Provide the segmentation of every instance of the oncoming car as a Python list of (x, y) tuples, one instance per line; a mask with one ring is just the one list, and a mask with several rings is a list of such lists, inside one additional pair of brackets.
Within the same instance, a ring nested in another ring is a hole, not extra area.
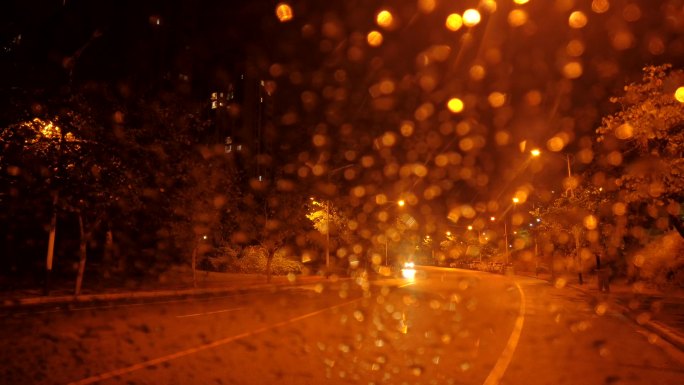
[(416, 274), (415, 266), (414, 262), (410, 261), (406, 262), (405, 262), (401, 271), (402, 273), (402, 277), (405, 278), (410, 279), (414, 279)]

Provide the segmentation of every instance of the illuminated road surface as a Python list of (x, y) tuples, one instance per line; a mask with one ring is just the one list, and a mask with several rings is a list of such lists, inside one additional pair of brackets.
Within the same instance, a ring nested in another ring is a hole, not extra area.
[(140, 305), (123, 305), (67, 311), (3, 314), (0, 378), (6, 383), (27, 384), (449, 384), (684, 384), (684, 365), (653, 336), (600, 303), (591, 303), (578, 292), (568, 288), (558, 289), (538, 280), (450, 269), (427, 268), (418, 270), (415, 280), (395, 279), (371, 282), (369, 286), (346, 281), (271, 291), (261, 291), (219, 298), (186, 300)]

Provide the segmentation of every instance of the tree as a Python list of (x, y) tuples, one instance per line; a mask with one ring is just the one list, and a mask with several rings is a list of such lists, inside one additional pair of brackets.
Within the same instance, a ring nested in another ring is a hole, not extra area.
[(266, 257), (266, 270), (267, 282), (270, 282), (272, 273), (272, 262), (278, 252), (285, 255), (292, 255), (298, 247), (303, 246), (303, 241), (297, 237), (298, 232), (306, 227), (305, 219), (307, 198), (294, 188), (295, 183), (282, 176), (270, 180), (250, 180), (251, 191), (243, 196), (241, 203), (241, 210), (236, 213), (239, 225), (236, 231), (232, 234), (232, 238), (235, 243), (257, 246)]
[[(38, 118), (10, 126), (3, 133), (1, 139), (7, 151), (0, 161), (7, 168), (16, 170), (14, 179), (9, 182), (23, 190), (36, 187), (46, 201), (48, 195), (52, 201), (51, 206), (48, 249), (46, 260), (46, 274), (45, 291), (49, 293), (49, 282), (52, 269), (58, 210), (65, 210), (77, 214), (79, 226), (79, 262), (74, 294), (80, 294), (87, 255), (87, 245), (91, 238), (94, 230), (107, 216), (118, 202), (125, 197), (128, 184), (122, 160), (102, 143), (98, 142), (93, 121), (70, 109), (50, 122)], [(91, 139), (83, 138), (80, 133), (90, 132)]]
[(674, 70), (671, 65), (645, 66), (641, 83), (634, 83), (625, 87), (625, 92), (622, 96), (611, 98), (611, 102), (619, 104), (620, 111), (603, 118), (601, 125), (596, 131), (598, 135), (597, 141), (604, 143), (609, 152), (604, 158), (605, 163), (613, 167), (612, 171), (616, 176), (615, 182), (619, 190), (619, 199), (641, 223), (654, 224), (656, 228), (663, 230), (671, 223), (684, 238), (684, 227), (682, 223), (681, 206), (684, 195), (684, 104), (675, 98), (675, 93), (684, 81), (684, 70)]
[(538, 236), (545, 236), (542, 241), (551, 243), (569, 250), (574, 250), (574, 260), (580, 284), (583, 283), (583, 260), (587, 258), (588, 254), (582, 252), (587, 243), (591, 244), (596, 261), (597, 269), (602, 265), (600, 257), (604, 246), (600, 244), (600, 240), (605, 238), (600, 229), (603, 216), (599, 215), (605, 205), (609, 204), (611, 200), (609, 195), (600, 187), (585, 183), (574, 189), (572, 193), (565, 193), (555, 199), (547, 206), (535, 209), (531, 214), (541, 220), (534, 230)]
[(333, 243), (338, 245), (345, 244), (351, 244), (352, 240), (352, 233), (348, 226), (349, 220), (338, 208), (331, 200), (319, 201), (313, 198), (310, 198), (308, 211), (305, 218), (308, 218), (313, 226), (318, 232), (326, 237), (324, 246), (326, 251), (326, 265), (330, 264), (328, 259), (331, 252), (330, 247), (331, 241), (330, 237), (334, 236)]
[(190, 255), (193, 278), (193, 285), (197, 286), (196, 271), (199, 258), (211, 250), (223, 233), (227, 232), (225, 220), (226, 216), (236, 209), (235, 175), (222, 146), (196, 146), (194, 151), (181, 153), (176, 162), (177, 172), (175, 186), (171, 193), (173, 216), (170, 226), (170, 232), (175, 245), (183, 255)]

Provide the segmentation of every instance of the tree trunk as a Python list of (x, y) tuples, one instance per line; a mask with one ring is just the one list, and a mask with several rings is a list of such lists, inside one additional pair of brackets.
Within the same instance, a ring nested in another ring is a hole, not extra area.
[(582, 264), (580, 252), (580, 228), (576, 226), (577, 227), (573, 227), (573, 233), (575, 241), (576, 250), (575, 251), (577, 261), (578, 277), (578, 281), (581, 286), (583, 283), (582, 268)]
[(267, 283), (270, 283), (271, 281), (271, 267), (273, 256), (270, 252), (267, 252), (266, 274), (267, 276)]
[(670, 219), (673, 225), (678, 232), (680, 236), (680, 237), (684, 238), (684, 223), (682, 223), (682, 221), (679, 217), (674, 215), (670, 215)]
[(191, 264), (192, 268), (193, 280), (193, 287), (197, 288), (196, 270), (196, 266), (197, 254), (199, 246), (199, 239), (198, 239), (192, 253), (192, 259)]
[(79, 248), (79, 257), (78, 271), (75, 288), (74, 295), (77, 296), (79, 295), (81, 290), (83, 279), (86, 261), (87, 255), (87, 242), (88, 236), (85, 231), (85, 228), (82, 214), (79, 210), (78, 214), (79, 226), (80, 233)]
[(104, 271), (105, 277), (109, 277), (110, 273), (114, 270), (113, 261), (113, 250), (114, 246), (113, 239), (113, 232), (110, 224), (109, 223), (106, 233), (104, 249), (103, 254), (103, 259)]
[(54, 248), (56, 235), (57, 215), (57, 207), (59, 195), (59, 191), (55, 191), (53, 196), (52, 213), (50, 225), (47, 254), (46, 259), (46, 273), (44, 285), (44, 295), (49, 295), (50, 290), (51, 278), (54, 254)]

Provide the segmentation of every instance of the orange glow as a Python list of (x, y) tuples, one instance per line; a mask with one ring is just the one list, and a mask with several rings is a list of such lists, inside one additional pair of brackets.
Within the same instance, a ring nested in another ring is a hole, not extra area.
[(680, 102), (680, 103), (684, 103), (684, 86), (681, 86), (677, 88), (674, 95), (676, 100)]
[(508, 23), (513, 27), (519, 27), (525, 24), (528, 20), (528, 14), (524, 10), (516, 9), (510, 12), (508, 16)]
[(593, 215), (589, 215), (584, 218), (583, 223), (585, 227), (586, 228), (590, 230), (596, 229), (598, 222), (597, 218)]
[(571, 56), (575, 57), (579, 57), (583, 54), (585, 50), (585, 46), (583, 42), (582, 41), (577, 39), (573, 39), (567, 44), (566, 49), (566, 53)]
[(276, 7), (276, 15), (278, 18), (280, 22), (287, 22), (293, 19), (293, 11), (290, 5), (286, 3), (279, 3)]
[(463, 20), (461, 16), (461, 15), (455, 13), (449, 15), (446, 20), (446, 28), (452, 31), (456, 31), (460, 29), (463, 25)]
[(387, 10), (381, 10), (376, 16), (376, 21), (377, 25), (384, 28), (388, 28), (392, 26), (394, 20), (393, 16), (391, 12)]
[(607, 0), (593, 0), (592, 3), (592, 10), (596, 13), (604, 13), (608, 11), (610, 7), (609, 1)]
[(576, 11), (571, 13), (570, 17), (568, 22), (570, 27), (577, 29), (582, 28), (588, 23), (588, 21), (587, 16), (582, 12), (580, 11)]
[(491, 106), (495, 108), (503, 106), (506, 100), (506, 95), (500, 92), (493, 92), (488, 96), (488, 100)]
[(480, 23), (481, 19), (481, 16), (479, 12), (475, 9), (467, 9), (463, 14), (463, 18), (464, 24), (468, 27), (472, 27)]
[(566, 144), (564, 140), (559, 136), (554, 136), (554, 137), (548, 140), (547, 143), (547, 147), (550, 151), (557, 152), (561, 151), (565, 146)]
[(497, 4), (495, 0), (482, 0), (480, 3), (480, 7), (490, 13), (492, 13), (496, 12), (497, 8)]
[(564, 76), (569, 79), (574, 79), (578, 78), (582, 75), (583, 71), (582, 63), (575, 61), (565, 64), (562, 70)]
[(377, 47), (381, 45), (383, 41), (383, 35), (378, 31), (372, 31), (368, 33), (367, 37), (367, 41), (370, 46)]
[(418, 8), (424, 13), (428, 14), (432, 12), (433, 12), (437, 5), (435, 0), (418, 0)]
[(634, 128), (631, 124), (627, 123), (625, 123), (616, 128), (615, 132), (615, 136), (619, 139), (625, 140), (630, 138), (633, 137), (634, 133)]
[(462, 112), (464, 108), (464, 104), (462, 100), (458, 98), (452, 98), (448, 101), (447, 105), (448, 109), (453, 113), (458, 113)]

